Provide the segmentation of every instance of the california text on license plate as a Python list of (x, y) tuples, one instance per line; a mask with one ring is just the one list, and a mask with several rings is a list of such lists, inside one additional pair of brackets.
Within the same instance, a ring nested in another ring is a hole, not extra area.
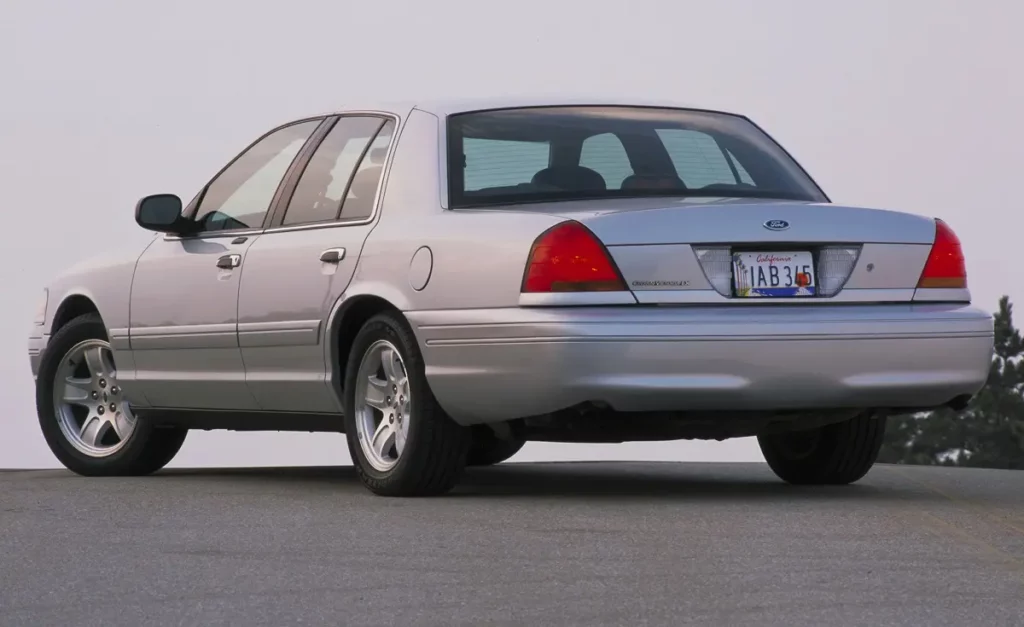
[(736, 295), (740, 297), (778, 297), (813, 296), (816, 292), (816, 279), (813, 266), (813, 255), (809, 252), (739, 252), (733, 254), (733, 270)]

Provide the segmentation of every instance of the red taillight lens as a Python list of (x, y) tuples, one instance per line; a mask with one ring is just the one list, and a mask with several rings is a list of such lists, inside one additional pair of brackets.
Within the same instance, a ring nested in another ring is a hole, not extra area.
[(967, 288), (965, 260), (959, 239), (950, 227), (943, 221), (936, 219), (936, 235), (928, 258), (919, 280), (918, 288)]
[(553, 227), (542, 234), (533, 244), (524, 276), (522, 291), (526, 293), (565, 292), (622, 291), (626, 290), (625, 284), (603, 245), (588, 229), (578, 222), (567, 221)]

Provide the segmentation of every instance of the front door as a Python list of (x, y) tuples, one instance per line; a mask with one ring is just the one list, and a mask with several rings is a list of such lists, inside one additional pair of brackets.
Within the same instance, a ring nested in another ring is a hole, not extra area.
[(327, 378), (326, 324), (329, 313), (352, 279), (364, 241), (372, 228), (385, 158), (396, 126), (393, 118), (365, 115), (348, 115), (340, 117), (313, 153), (286, 202), (282, 201), (269, 229), (248, 249), (242, 275), (238, 309), (240, 346), (250, 390), (262, 409), (298, 412), (341, 412), (340, 406)]
[(130, 340), (136, 368), (135, 377), (138, 388), (154, 407), (202, 409), (258, 409), (258, 404), (248, 389), (237, 337), (239, 280), (251, 246), (258, 241), (279, 186), (299, 152), (323, 120), (317, 119), (293, 123), (270, 132), (240, 154), (208, 184), (185, 213), (202, 225), (198, 234), (186, 237), (161, 236), (154, 240), (138, 261), (132, 285), (130, 305)]

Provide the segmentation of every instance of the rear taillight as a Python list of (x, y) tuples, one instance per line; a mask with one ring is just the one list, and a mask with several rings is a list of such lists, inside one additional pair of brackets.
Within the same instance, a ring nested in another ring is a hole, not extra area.
[(539, 236), (532, 246), (522, 284), (522, 293), (626, 291), (626, 285), (602, 243), (582, 223), (567, 221), (553, 227)]
[(967, 288), (965, 260), (959, 239), (950, 227), (943, 221), (935, 219), (936, 230), (935, 239), (928, 258), (918, 283), (918, 288)]

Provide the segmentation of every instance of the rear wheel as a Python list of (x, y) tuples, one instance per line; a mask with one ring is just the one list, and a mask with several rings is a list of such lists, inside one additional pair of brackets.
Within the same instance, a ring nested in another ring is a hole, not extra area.
[(886, 418), (863, 414), (850, 420), (813, 429), (758, 436), (758, 442), (767, 462), (777, 476), (788, 483), (806, 485), (836, 485), (856, 482), (868, 472), (875, 462), (881, 447), (886, 425)]
[(104, 325), (97, 314), (86, 314), (72, 320), (54, 334), (41, 361), (36, 384), (37, 414), (44, 437), (51, 451), (64, 466), (77, 474), (91, 476), (124, 476), (149, 474), (165, 466), (180, 449), (188, 430), (177, 428), (157, 428), (136, 418), (119, 385), (116, 368)]
[(501, 439), (489, 427), (484, 427), (473, 433), (473, 439), (467, 457), (467, 466), (486, 466), (498, 464), (509, 459), (519, 452), (525, 444), (525, 441), (516, 439)]
[(375, 316), (365, 324), (354, 339), (345, 375), (345, 422), (349, 451), (358, 475), (366, 487), (376, 494), (390, 496), (423, 496), (443, 494), (455, 486), (463, 471), (470, 442), (470, 430), (459, 425), (444, 413), (431, 392), (424, 373), (424, 364), (415, 338), (402, 318), (398, 314), (386, 313)]

